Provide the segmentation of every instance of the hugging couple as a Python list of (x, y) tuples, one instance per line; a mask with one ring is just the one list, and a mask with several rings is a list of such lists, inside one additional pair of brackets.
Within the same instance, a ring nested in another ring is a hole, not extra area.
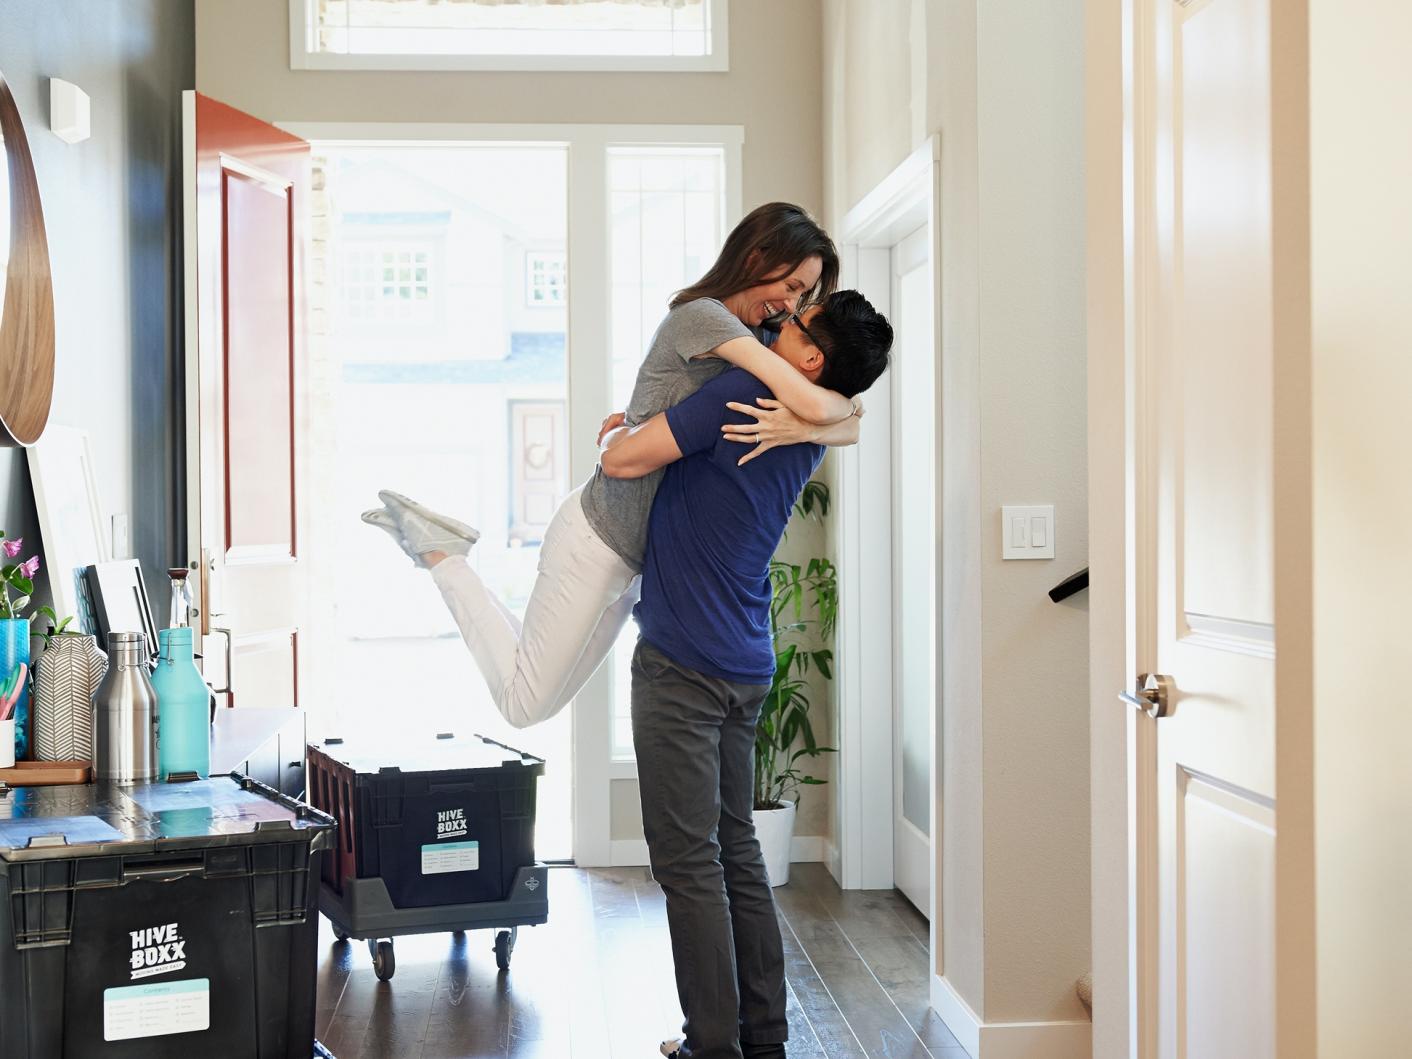
[(699, 281), (676, 294), (645, 355), (627, 410), (603, 421), (599, 467), (559, 506), (542, 541), (537, 579), (522, 623), (490, 592), (465, 559), (479, 532), (391, 490), (363, 519), (389, 532), (415, 564), (430, 571), (505, 719), (519, 728), (542, 722), (564, 708), (606, 657), (631, 613), (641, 632), (632, 663), (632, 724), (645, 831), (653, 875), (665, 893), (684, 1037), (662, 1044), (662, 1054), (683, 1059), (773, 1059), (784, 1056), (788, 1034), (782, 945), (775, 905), (752, 821), (755, 721), (774, 674), (768, 567), (799, 493), (829, 446), (856, 444), (863, 407), (858, 398), (887, 367), (893, 329), (857, 291), (836, 291), (839, 261), (832, 240), (802, 208), (772, 202), (755, 209), (730, 233), (716, 262)]

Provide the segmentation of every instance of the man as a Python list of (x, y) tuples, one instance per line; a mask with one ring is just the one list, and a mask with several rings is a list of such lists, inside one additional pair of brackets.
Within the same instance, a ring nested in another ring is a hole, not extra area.
[[(723, 438), (723, 423), (749, 422), (749, 416), (726, 409), (728, 401), (751, 405), (770, 393), (754, 376), (735, 368), (706, 383), (695, 394), (644, 424), (607, 435), (600, 463), (610, 477), (636, 477), (667, 466), (650, 517), (638, 618), (641, 636), (633, 659), (632, 716), (645, 831), (654, 875), (665, 891), (685, 1040), (663, 1046), (663, 1053), (686, 1059), (781, 1059), (787, 1028), (782, 945), (773, 897), (752, 823), (755, 721), (774, 674), (768, 566), (802, 487), (815, 470), (825, 450), (809, 442), (770, 448), (741, 465), (739, 445)], [(814, 382), (850, 397), (866, 389), (887, 366), (892, 328), (857, 291), (843, 291), (789, 318), (772, 348)]]

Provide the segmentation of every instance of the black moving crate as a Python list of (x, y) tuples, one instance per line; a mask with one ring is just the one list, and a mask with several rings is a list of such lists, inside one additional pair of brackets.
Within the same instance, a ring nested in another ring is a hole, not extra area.
[(0, 1054), (9, 1059), (161, 1059), (199, 1055), (212, 1059), (308, 1059), (314, 1050), (318, 859), (334, 835), (332, 819), (249, 779), (234, 776), (184, 783), (19, 788), (0, 792)]
[(333, 740), (309, 746), (309, 801), (340, 822), (338, 853), (324, 865), (324, 881), (337, 893), (343, 894), (346, 880), (381, 878), (396, 909), (504, 901), (510, 895), (521, 869), (534, 866), (534, 833), (537, 781), (544, 771), (544, 761), (480, 736), (465, 739), (443, 736), (376, 746)]

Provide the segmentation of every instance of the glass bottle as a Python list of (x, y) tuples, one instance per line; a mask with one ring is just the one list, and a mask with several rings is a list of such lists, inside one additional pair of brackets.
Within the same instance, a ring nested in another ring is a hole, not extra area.
[(172, 628), (189, 627), (192, 604), (191, 586), (188, 577), (188, 569), (183, 568), (170, 568), (168, 572), (171, 585), (171, 599), (168, 625)]

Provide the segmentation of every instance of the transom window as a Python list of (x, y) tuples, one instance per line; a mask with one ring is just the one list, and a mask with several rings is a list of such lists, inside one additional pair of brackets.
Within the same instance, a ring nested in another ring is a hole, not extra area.
[(378, 0), (291, 0), (291, 68), (598, 70), (726, 70), (726, 0)]

